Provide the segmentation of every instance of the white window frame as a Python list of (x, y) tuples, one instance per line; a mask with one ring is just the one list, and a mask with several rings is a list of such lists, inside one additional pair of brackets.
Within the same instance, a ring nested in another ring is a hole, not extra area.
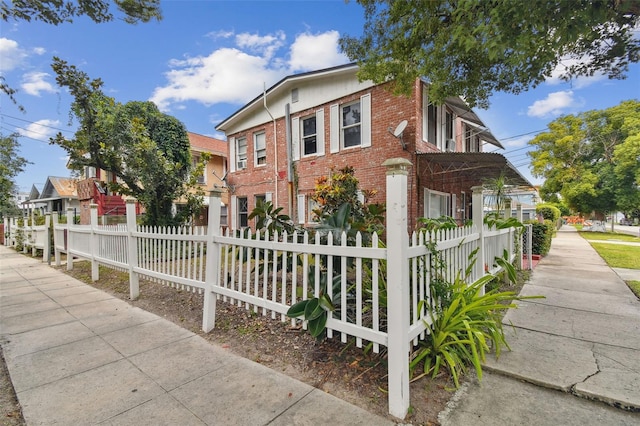
[[(436, 219), (442, 216), (454, 216), (451, 214), (452, 208), (452, 194), (432, 190), (425, 188), (424, 191), (424, 217), (429, 218)], [(433, 216), (431, 211), (432, 207), (432, 196), (437, 197), (441, 197), (441, 200), (439, 204), (439, 213), (437, 216)]]
[[(236, 166), (236, 170), (243, 170), (247, 168), (247, 137), (241, 137), (236, 139), (234, 150), (235, 150)], [(240, 149), (243, 144), (244, 146), (244, 153)]]
[[(206, 171), (206, 164), (205, 167), (201, 175), (197, 176), (196, 181), (197, 183), (201, 185), (205, 185), (207, 184)], [(192, 153), (192, 165), (194, 169), (196, 168), (202, 157), (199, 153)]]
[[(428, 93), (428, 89), (425, 85), (423, 92), (423, 126), (422, 137), (424, 141), (436, 146), (441, 151), (446, 151), (447, 147), (447, 140), (451, 139), (455, 140), (456, 122), (456, 114), (447, 108), (445, 104), (441, 105), (432, 105), (435, 110), (435, 123), (432, 124), (435, 126), (435, 140), (429, 140), (429, 131), (431, 127), (429, 120), (429, 108), (432, 104), (429, 100)], [(447, 116), (451, 116), (450, 127), (447, 124)]]
[[(249, 214), (248, 201), (250, 200), (245, 195), (241, 197), (237, 197), (237, 211), (236, 213), (238, 228), (243, 228), (248, 226), (249, 224), (248, 218)], [(242, 210), (243, 199), (246, 206), (246, 211)], [(242, 220), (243, 216), (245, 219), (245, 225), (242, 224)]]
[(266, 133), (264, 131), (260, 132), (254, 133), (254, 166), (265, 166), (267, 163), (266, 137)]
[[(362, 108), (360, 100), (358, 100), (341, 105), (339, 110), (340, 114), (340, 119), (339, 123), (340, 127), (340, 145), (341, 149), (347, 149), (360, 147), (362, 144)], [(346, 124), (344, 118), (345, 113), (345, 109), (349, 108), (350, 109), (357, 105), (360, 115), (357, 122)], [(345, 146), (345, 131), (358, 128), (359, 141), (355, 144)]]
[[(316, 115), (310, 115), (300, 119), (300, 149), (302, 157), (313, 156), (317, 155), (318, 151), (318, 121)], [(305, 122), (310, 121), (310, 119), (314, 121), (316, 129), (315, 128), (315, 133), (305, 135)], [(315, 138), (315, 142), (316, 146), (314, 152), (306, 152), (306, 139), (310, 138)]]

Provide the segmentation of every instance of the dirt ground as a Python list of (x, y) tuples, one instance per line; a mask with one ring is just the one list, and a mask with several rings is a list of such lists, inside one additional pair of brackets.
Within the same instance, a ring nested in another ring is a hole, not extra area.
[[(129, 301), (128, 275), (101, 267), (99, 281), (91, 282), (90, 262), (77, 262), (71, 272), (61, 269), (78, 279), (143, 309), (167, 319), (241, 356), (293, 377), (371, 412), (393, 420), (398, 420), (388, 415), (386, 353), (375, 354), (356, 347), (352, 339), (346, 344), (340, 343), (339, 337), (318, 342), (301, 329), (292, 327), (288, 319), (284, 322), (231, 303), (220, 301), (217, 306), (216, 327), (212, 332), (206, 334), (201, 331), (203, 295), (191, 291), (183, 290), (141, 280), (139, 300)], [(415, 425), (438, 425), (437, 417), (453, 394), (453, 383), (445, 373), (435, 378), (423, 377), (410, 384), (411, 406), (405, 422)], [(6, 369), (3, 358), (0, 370), (0, 402), (2, 406), (2, 425), (12, 426), (25, 425), (11, 383), (6, 376)]]

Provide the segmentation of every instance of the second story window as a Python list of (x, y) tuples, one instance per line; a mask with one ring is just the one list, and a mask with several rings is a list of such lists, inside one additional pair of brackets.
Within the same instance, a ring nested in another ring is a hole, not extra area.
[(345, 148), (355, 146), (359, 146), (361, 143), (361, 114), (360, 101), (354, 103), (348, 104), (341, 107), (341, 126), (343, 147)]
[[(194, 155), (196, 154), (192, 155), (192, 165), (193, 169), (196, 169), (201, 161), (201, 159), (200, 155)], [(205, 170), (203, 170), (197, 177), (197, 183), (200, 184), (206, 184)]]
[(309, 117), (302, 120), (302, 133), (303, 151), (303, 155), (311, 155), (317, 153), (317, 138), (316, 115)]
[(254, 134), (255, 158), (255, 165), (265, 165), (267, 160), (266, 147), (266, 136), (264, 132)]
[(236, 139), (236, 152), (237, 170), (246, 169), (247, 165), (247, 141), (245, 137)]

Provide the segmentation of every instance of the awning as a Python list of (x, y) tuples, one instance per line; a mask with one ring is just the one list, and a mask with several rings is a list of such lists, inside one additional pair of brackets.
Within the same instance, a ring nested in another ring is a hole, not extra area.
[(487, 179), (494, 179), (504, 175), (508, 185), (534, 187), (503, 155), (496, 153), (482, 153), (440, 152), (438, 153), (421, 153), (417, 154), (420, 172), (427, 171), (432, 177), (441, 176), (442, 180), (462, 182), (472, 185), (479, 185)]
[(491, 144), (500, 148), (504, 148), (501, 144), (472, 109), (459, 97), (450, 97), (445, 99), (445, 104), (464, 122), (473, 126), (478, 130), (478, 134), (481, 140)]

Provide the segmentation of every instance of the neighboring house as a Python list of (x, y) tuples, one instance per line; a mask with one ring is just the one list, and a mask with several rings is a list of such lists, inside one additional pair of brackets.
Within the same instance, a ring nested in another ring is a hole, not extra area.
[[(198, 183), (205, 192), (205, 207), (199, 216), (195, 218), (195, 224), (206, 224), (208, 213), (208, 192), (217, 188), (223, 189), (226, 185), (224, 181), (227, 171), (227, 153), (228, 149), (225, 141), (191, 132), (188, 132), (188, 137), (190, 142), (192, 159), (194, 166), (199, 162), (203, 153), (211, 154), (203, 174), (198, 179)], [(227, 219), (228, 193), (225, 190), (221, 195), (222, 204), (223, 203), (221, 215), (221, 225), (227, 225)]]
[(12, 198), (16, 207), (22, 211), (27, 209), (28, 202), (30, 195), (30, 193), (25, 191), (18, 191), (13, 194)]
[[(116, 176), (112, 173), (90, 167), (85, 167), (83, 175), (83, 179), (78, 182), (78, 196), (81, 207), (81, 224), (90, 224), (90, 205), (95, 203), (98, 207), (98, 216), (102, 217), (109, 216), (120, 216), (125, 215), (126, 204), (122, 195), (115, 193), (109, 189), (108, 182), (116, 182)], [(195, 164), (204, 152), (212, 154), (199, 183), (205, 192), (214, 188), (223, 186), (222, 179), (226, 171), (226, 155), (227, 149), (226, 142), (210, 137), (188, 132), (188, 136), (191, 147), (192, 158)], [(207, 213), (206, 209), (195, 222), (206, 221)], [(137, 204), (137, 214), (140, 214), (140, 206)], [(223, 203), (228, 201), (223, 193)], [(226, 222), (226, 212), (223, 212), (223, 218)], [(175, 204), (180, 204), (179, 199)]]
[(61, 215), (65, 215), (68, 208), (79, 209), (80, 205), (78, 200), (77, 185), (77, 179), (66, 177), (59, 177), (49, 176), (42, 189), (37, 199), (30, 199), (29, 202), (41, 209), (42, 213), (46, 213), (57, 212)]
[(229, 148), (229, 172), (227, 183), (231, 195), (230, 224), (232, 228), (249, 226), (248, 216), (259, 200), (270, 200), (298, 223), (308, 225), (313, 223), (311, 195), (317, 178), (348, 165), (354, 168), (362, 190), (378, 189), (370, 202), (384, 202), (386, 175), (382, 163), (389, 158), (405, 157), (413, 164), (409, 173), (409, 227), (414, 228), (418, 217), (453, 216), (461, 222), (471, 216), (471, 187), (483, 184), (484, 179), (498, 177), (502, 172), (514, 185), (531, 185), (502, 155), (482, 152), (485, 144), (503, 148), (480, 119), (460, 98), (449, 98), (444, 105), (435, 105), (429, 102), (427, 82), (417, 80), (409, 97), (392, 95), (388, 84), (376, 85), (369, 81), (359, 82), (356, 64), (342, 66), (286, 77), (219, 124), (216, 129), (226, 134)]

